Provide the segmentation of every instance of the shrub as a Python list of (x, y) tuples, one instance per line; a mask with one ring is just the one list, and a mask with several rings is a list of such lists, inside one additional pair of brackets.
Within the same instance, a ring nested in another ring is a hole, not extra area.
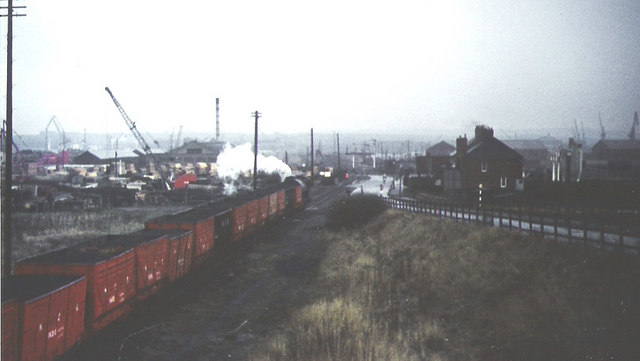
[(380, 197), (373, 195), (358, 195), (343, 199), (336, 202), (331, 206), (327, 214), (327, 223), (328, 227), (334, 230), (359, 228), (376, 218), (386, 210), (387, 206)]

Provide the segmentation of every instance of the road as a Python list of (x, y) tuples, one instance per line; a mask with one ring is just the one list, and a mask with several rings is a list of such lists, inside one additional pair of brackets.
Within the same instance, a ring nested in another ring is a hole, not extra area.
[(399, 179), (394, 182), (393, 177), (389, 176), (377, 175), (371, 175), (360, 180), (356, 180), (351, 186), (352, 189), (351, 194), (367, 194), (380, 195), (384, 197), (388, 197), (390, 190), (393, 194), (393, 189), (397, 189), (399, 186)]

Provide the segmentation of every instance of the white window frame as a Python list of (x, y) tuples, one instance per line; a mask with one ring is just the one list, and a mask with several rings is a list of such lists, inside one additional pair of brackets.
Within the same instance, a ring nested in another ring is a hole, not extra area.
[(482, 161), (481, 164), (481, 169), (482, 173), (486, 173), (488, 168), (488, 166), (487, 161)]
[(509, 179), (505, 176), (502, 176), (500, 179), (500, 184), (501, 188), (507, 188), (508, 180)]

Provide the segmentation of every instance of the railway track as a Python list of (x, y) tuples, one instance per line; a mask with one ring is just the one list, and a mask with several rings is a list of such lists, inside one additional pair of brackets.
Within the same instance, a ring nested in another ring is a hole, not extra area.
[[(214, 250), (212, 257), (198, 265), (178, 282), (174, 282), (149, 299), (144, 301), (141, 307), (137, 307), (131, 314), (109, 326), (96, 337), (85, 342), (64, 355), (60, 360), (129, 360), (131, 351), (137, 349), (140, 339), (158, 328), (166, 327), (168, 317), (178, 311), (182, 305), (201, 302), (206, 289), (230, 287), (234, 280), (229, 277), (230, 269), (244, 257), (251, 253), (265, 235), (269, 238), (287, 237), (287, 229), (303, 224), (307, 214), (314, 214), (324, 216), (323, 211), (335, 200), (345, 195), (346, 184), (341, 184), (336, 186), (318, 186), (311, 190), (306, 209), (286, 216), (280, 221), (268, 225), (258, 234), (253, 234), (237, 243), (221, 250)], [(203, 330), (202, 334), (224, 334), (230, 330), (225, 329), (228, 314), (234, 313), (234, 308), (263, 291), (264, 285), (270, 281), (271, 274), (265, 274), (255, 281), (244, 290), (230, 299), (221, 311), (221, 315)], [(197, 354), (210, 340), (203, 336), (197, 336), (184, 341), (178, 353), (167, 359), (193, 359)], [(291, 253), (300, 252), (301, 244), (290, 245)], [(313, 229), (319, 227), (320, 221), (314, 221)], [(278, 253), (288, 253), (286, 249)], [(221, 355), (220, 359), (229, 359)]]

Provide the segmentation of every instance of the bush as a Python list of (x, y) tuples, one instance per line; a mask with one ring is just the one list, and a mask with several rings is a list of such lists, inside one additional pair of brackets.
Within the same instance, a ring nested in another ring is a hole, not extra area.
[(359, 228), (378, 217), (383, 212), (386, 210), (387, 206), (380, 197), (373, 195), (358, 195), (340, 200), (334, 203), (330, 208), (327, 214), (327, 223), (328, 227), (334, 230)]

